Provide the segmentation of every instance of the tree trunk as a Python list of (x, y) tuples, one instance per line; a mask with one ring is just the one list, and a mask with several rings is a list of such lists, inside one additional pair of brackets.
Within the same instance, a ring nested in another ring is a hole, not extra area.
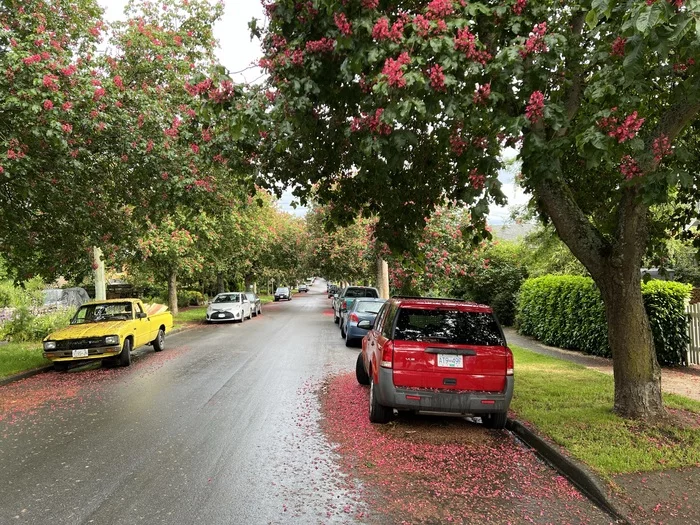
[(641, 290), (641, 273), (637, 271), (625, 277), (611, 272), (604, 276), (598, 284), (604, 301), (608, 328), (608, 341), (612, 351), (615, 388), (614, 403), (614, 411), (623, 417), (636, 418), (654, 417), (664, 413), (661, 394), (661, 372), (656, 356), (652, 332), (644, 306)]
[(250, 274), (249, 274), (245, 276), (244, 281), (244, 289), (245, 291), (249, 291), (253, 290), (254, 279), (254, 275)]
[(380, 257), (377, 257), (376, 261), (377, 265), (377, 285), (381, 298), (388, 299), (389, 297), (389, 290), (388, 267), (388, 263)]
[(217, 275), (217, 294), (219, 293), (223, 293), (227, 290), (225, 290), (225, 286), (223, 274), (222, 272), (218, 272)]
[(170, 310), (173, 315), (178, 315), (177, 290), (177, 270), (171, 270), (168, 281), (168, 305)]

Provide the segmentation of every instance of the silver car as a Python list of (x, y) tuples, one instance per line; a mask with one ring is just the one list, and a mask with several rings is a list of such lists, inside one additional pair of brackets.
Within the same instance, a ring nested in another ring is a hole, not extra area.
[(256, 294), (252, 292), (247, 292), (246, 295), (251, 304), (253, 317), (255, 317), (262, 314), (262, 305), (260, 297)]
[(365, 320), (373, 323), (379, 311), (386, 300), (381, 298), (358, 298), (353, 303), (350, 310), (346, 311), (343, 315), (343, 327), (341, 330), (341, 335), (345, 340), (345, 344), (349, 347), (360, 342), (364, 336), (368, 333), (368, 330), (357, 326), (359, 322)]
[(252, 317), (252, 306), (246, 294), (241, 292), (225, 292), (217, 295), (208, 306), (206, 314), (206, 322), (231, 321), (237, 321), (241, 322)]

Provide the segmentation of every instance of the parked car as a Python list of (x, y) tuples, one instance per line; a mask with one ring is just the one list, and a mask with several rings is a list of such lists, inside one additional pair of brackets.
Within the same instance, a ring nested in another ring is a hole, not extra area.
[(246, 294), (241, 292), (225, 292), (217, 295), (212, 301), (207, 308), (206, 315), (206, 322), (232, 321), (237, 321), (242, 322), (246, 319), (252, 318), (252, 305)]
[(84, 303), (90, 300), (89, 296), (86, 290), (80, 287), (60, 289), (58, 288), (43, 289), (43, 294), (44, 306), (54, 308), (80, 307)]
[(334, 294), (338, 293), (338, 286), (334, 284), (330, 284), (327, 288), (328, 298), (332, 298)]
[(281, 300), (281, 299), (290, 300), (292, 299), (292, 294), (290, 288), (286, 287), (281, 287), (277, 288), (274, 294), (274, 300), (275, 302)]
[(360, 286), (348, 286), (341, 291), (337, 298), (334, 296), (333, 304), (334, 314), (334, 322), (337, 323), (342, 331), (343, 327), (342, 316), (352, 305), (355, 299), (365, 297), (379, 298), (379, 292), (376, 288)]
[(173, 326), (173, 317), (164, 305), (145, 305), (138, 299), (111, 299), (113, 300), (87, 302), (81, 305), (71, 320), (69, 326), (58, 330), (48, 335), (43, 341), (43, 356), (52, 361), (55, 369), (59, 371), (65, 371), (71, 363), (99, 359), (107, 366), (131, 366), (131, 352), (138, 347), (149, 344), (158, 352), (164, 349), (166, 332), (170, 332)]
[(298, 292), (302, 293), (300, 292), (308, 293), (309, 289), (307, 285), (305, 284), (300, 284), (298, 287)]
[(370, 386), (369, 420), (376, 423), (387, 423), (393, 415), (393, 410), (444, 412), (480, 416), (484, 425), (490, 428), (501, 428), (505, 426), (514, 386), (513, 356), (507, 345), (501, 328), (490, 307), (453, 299), (415, 298), (394, 297), (384, 304), (373, 326), (369, 321), (360, 321), (357, 326), (370, 330), (362, 342), (362, 350), (356, 362), (356, 376), (359, 383)]
[(255, 293), (251, 292), (247, 292), (246, 295), (251, 304), (252, 312), (252, 316), (255, 317), (262, 314), (262, 303), (260, 297)]
[(351, 309), (346, 312), (344, 316), (343, 329), (341, 329), (341, 336), (345, 339), (345, 343), (348, 347), (360, 341), (368, 332), (368, 328), (362, 328), (357, 326), (360, 321), (366, 320), (373, 324), (377, 314), (386, 300), (379, 298), (359, 298), (354, 301)]

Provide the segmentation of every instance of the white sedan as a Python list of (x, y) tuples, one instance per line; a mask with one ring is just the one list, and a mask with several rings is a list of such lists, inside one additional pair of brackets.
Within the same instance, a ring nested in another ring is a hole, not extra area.
[(206, 314), (206, 322), (231, 321), (237, 321), (242, 322), (246, 319), (252, 318), (252, 306), (246, 294), (237, 292), (225, 292), (217, 295), (208, 306)]

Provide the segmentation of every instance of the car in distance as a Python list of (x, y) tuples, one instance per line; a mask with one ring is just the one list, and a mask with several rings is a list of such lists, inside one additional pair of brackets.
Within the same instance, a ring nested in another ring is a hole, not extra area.
[(334, 296), (333, 304), (334, 314), (334, 322), (339, 324), (342, 333), (343, 325), (343, 315), (352, 305), (355, 299), (365, 297), (379, 298), (379, 292), (377, 288), (361, 286), (348, 286), (341, 291), (337, 298)]
[(173, 328), (173, 317), (164, 305), (145, 305), (138, 299), (113, 299), (102, 301), (93, 301), (82, 304), (71, 319), (69, 326), (49, 334), (43, 341), (44, 357), (52, 361), (55, 369), (61, 371), (67, 369), (71, 362), (101, 359), (104, 365), (110, 366), (117, 365), (125, 367), (131, 365), (131, 352), (138, 347), (149, 344), (158, 352), (164, 350), (165, 334)]
[(330, 284), (327, 288), (328, 298), (332, 298), (334, 294), (338, 293), (338, 286), (334, 284)]
[(345, 345), (349, 347), (359, 342), (368, 332), (367, 328), (358, 327), (359, 321), (368, 321), (373, 324), (377, 314), (386, 300), (379, 298), (361, 298), (354, 301), (351, 309), (345, 314), (344, 327), (341, 333), (345, 340)]
[(309, 289), (307, 285), (305, 284), (300, 284), (298, 287), (298, 292), (303, 292), (308, 293)]
[(255, 317), (262, 314), (262, 303), (260, 297), (256, 293), (252, 292), (247, 292), (246, 295), (251, 305), (252, 312), (252, 316)]
[(291, 300), (292, 296), (290, 288), (286, 287), (279, 287), (275, 290), (274, 297), (274, 302), (279, 301), (283, 299), (287, 300)]
[(208, 322), (237, 321), (242, 323), (246, 319), (252, 318), (252, 306), (246, 294), (241, 292), (226, 292), (216, 295), (207, 308), (205, 320)]
[(385, 303), (373, 326), (367, 321), (361, 321), (358, 326), (370, 330), (362, 342), (362, 349), (356, 364), (356, 376), (359, 383), (370, 386), (369, 420), (376, 423), (387, 423), (393, 415), (393, 409), (413, 411), (443, 412), (479, 416), (486, 427), (499, 429), (505, 426), (514, 387), (513, 355), (507, 345), (501, 328), (490, 307), (454, 299), (394, 297)]

